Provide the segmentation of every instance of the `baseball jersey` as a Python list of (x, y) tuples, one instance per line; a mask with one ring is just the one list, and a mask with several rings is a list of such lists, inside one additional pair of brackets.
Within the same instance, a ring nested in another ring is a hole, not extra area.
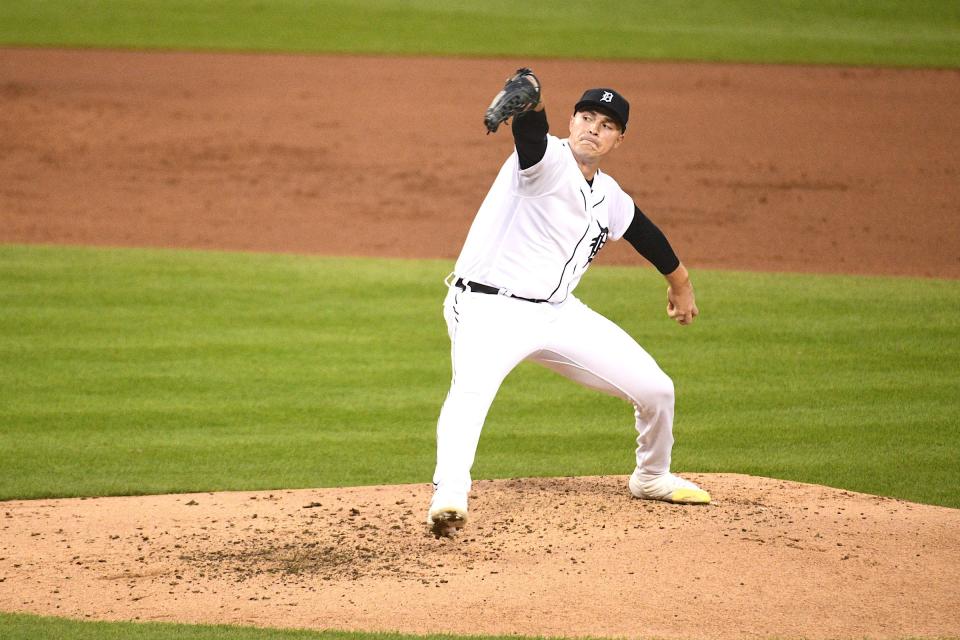
[(635, 208), (633, 201), (613, 178), (598, 169), (591, 184), (584, 178), (567, 141), (548, 134), (545, 154), (538, 163), (521, 170), (516, 148), (506, 160), (477, 213), (455, 267), (456, 275), (466, 280), (503, 289), (510, 295), (561, 303), (573, 290), (606, 240), (619, 240), (632, 222)]

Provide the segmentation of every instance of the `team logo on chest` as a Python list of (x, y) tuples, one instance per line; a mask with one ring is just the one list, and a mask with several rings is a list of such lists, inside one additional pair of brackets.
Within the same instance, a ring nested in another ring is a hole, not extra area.
[(591, 262), (606, 242), (608, 237), (608, 227), (602, 227), (599, 222), (597, 222), (598, 228), (598, 232), (596, 236), (591, 239), (590, 244), (591, 252), (587, 261), (587, 265)]

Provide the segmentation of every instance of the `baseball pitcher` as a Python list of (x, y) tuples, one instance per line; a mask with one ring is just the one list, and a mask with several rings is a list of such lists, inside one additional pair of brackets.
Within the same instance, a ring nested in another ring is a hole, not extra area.
[(640, 345), (617, 325), (586, 306), (574, 294), (575, 287), (605, 242), (625, 239), (667, 279), (667, 315), (681, 325), (689, 325), (699, 313), (687, 271), (662, 232), (600, 166), (606, 157), (624, 142), (629, 116), (629, 102), (610, 88), (588, 89), (576, 104), (568, 123), (569, 136), (563, 140), (550, 134), (539, 79), (526, 67), (508, 79), (485, 113), (485, 124), (490, 134), (510, 118), (516, 148), (505, 161), (477, 213), (448, 284), (444, 313), (451, 342), (452, 381), (437, 424), (437, 457), (427, 521), (436, 536), (455, 534), (467, 521), (471, 469), (486, 414), (505, 376), (523, 360), (534, 361), (590, 388), (625, 399), (633, 406), (637, 439), (635, 468), (629, 480), (629, 491), (638, 498), (689, 504), (709, 504), (710, 495), (693, 483), (670, 473), (674, 408), (674, 384)]

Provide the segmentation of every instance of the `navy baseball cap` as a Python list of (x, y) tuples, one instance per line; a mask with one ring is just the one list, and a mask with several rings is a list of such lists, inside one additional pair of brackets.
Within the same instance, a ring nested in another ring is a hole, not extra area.
[(588, 89), (574, 107), (574, 113), (592, 108), (607, 112), (612, 117), (620, 124), (621, 130), (625, 132), (629, 114), (629, 102), (615, 90), (607, 88)]

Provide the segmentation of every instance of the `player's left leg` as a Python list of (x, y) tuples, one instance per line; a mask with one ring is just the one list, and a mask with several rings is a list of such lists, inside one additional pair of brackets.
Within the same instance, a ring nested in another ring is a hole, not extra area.
[(614, 323), (571, 297), (560, 311), (561, 319), (551, 325), (551, 331), (541, 351), (529, 358), (589, 388), (622, 398), (634, 405), (637, 434), (636, 465), (645, 473), (657, 475), (669, 471), (673, 442), (674, 384), (654, 360), (633, 338)]
[(529, 358), (585, 386), (625, 399), (633, 405), (637, 433), (636, 468), (631, 480), (631, 490), (636, 496), (681, 502), (707, 502), (710, 496), (694, 485), (669, 473), (673, 443), (674, 384), (650, 355), (628, 334), (613, 322), (592, 310), (572, 296), (559, 310), (558, 322), (553, 323), (543, 349)]

